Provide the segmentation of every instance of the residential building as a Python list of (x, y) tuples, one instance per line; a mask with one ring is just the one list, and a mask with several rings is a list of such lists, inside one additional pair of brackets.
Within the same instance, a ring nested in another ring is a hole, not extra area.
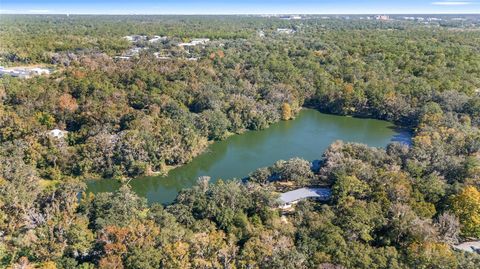
[(211, 40), (208, 38), (198, 38), (196, 39), (192, 39), (190, 42), (186, 43), (180, 43), (177, 45), (181, 47), (196, 46), (201, 44), (205, 44), (209, 42)]
[(463, 251), (475, 253), (475, 252), (480, 254), (480, 241), (469, 241), (471, 242), (466, 242), (456, 245), (453, 246), (454, 249)]
[(165, 36), (154, 36), (154, 37), (148, 40), (148, 42), (153, 43), (159, 42), (161, 41), (165, 41), (169, 39)]
[(299, 202), (306, 199), (313, 199), (323, 201), (328, 201), (331, 197), (331, 190), (328, 188), (302, 188), (295, 190), (281, 194), (279, 200), (281, 209), (288, 209)]
[(66, 131), (58, 129), (55, 129), (48, 131), (48, 135), (55, 138), (60, 139), (65, 137), (68, 133), (68, 131)]
[(0, 76), (8, 75), (13, 77), (24, 78), (29, 78), (33, 76), (40, 75), (48, 75), (52, 72), (51, 71), (50, 69), (35, 67), (19, 67), (5, 68), (1, 66), (0, 67)]
[(291, 34), (295, 33), (295, 30), (287, 28), (277, 28), (277, 33), (286, 34)]

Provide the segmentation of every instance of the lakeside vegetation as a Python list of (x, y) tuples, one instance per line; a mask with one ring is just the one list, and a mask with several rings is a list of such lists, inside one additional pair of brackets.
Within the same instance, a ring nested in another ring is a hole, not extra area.
[[(1, 77), (0, 83), (0, 266), (38, 266), (46, 268), (434, 268), (476, 268), (480, 262), (479, 255), (453, 251), (450, 246), (468, 238), (480, 238), (480, 31), (466, 31), (458, 25), (442, 24), (435, 26), (396, 21), (387, 22), (314, 18), (295, 21), (256, 17), (99, 16), (3, 16), (0, 20), (0, 57), (3, 65), (54, 64), (58, 71), (50, 75), (24, 79)], [(232, 133), (262, 129), (279, 120), (289, 120), (303, 106), (334, 114), (384, 119), (414, 129), (412, 147), (393, 143), (383, 150), (338, 141), (325, 152), (319, 169), (312, 171), (310, 162), (299, 159), (278, 162), (274, 166), (253, 171), (246, 183), (231, 181), (209, 184), (206, 178), (200, 179), (196, 187), (182, 191), (172, 205), (149, 205), (126, 186), (114, 193), (103, 193), (77, 201), (77, 194), (85, 189), (82, 177), (132, 177), (165, 170), (169, 166), (187, 163), (204, 150), (209, 141), (222, 140)], [(294, 186), (327, 185), (332, 187), (333, 200), (326, 204), (307, 202), (299, 204), (294, 213), (282, 220), (274, 194), (283, 180)], [(130, 60), (115, 60), (114, 56), (132, 47), (123, 37), (132, 34), (168, 36), (168, 40), (148, 47)], [(186, 50), (178, 47), (178, 42), (195, 37), (212, 39), (211, 43)], [(52, 137), (47, 132), (55, 128), (69, 132), (65, 138)], [(169, 53), (171, 60), (160, 61), (153, 52)], [(279, 27), (296, 30), (290, 34), (276, 33)], [(199, 60), (184, 60), (186, 54)]]

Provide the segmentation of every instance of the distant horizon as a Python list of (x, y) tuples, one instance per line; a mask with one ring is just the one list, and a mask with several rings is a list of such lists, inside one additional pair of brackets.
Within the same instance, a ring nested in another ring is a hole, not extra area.
[(289, 15), (293, 14), (304, 15), (360, 15), (383, 14), (393, 15), (410, 14), (434, 14), (438, 15), (453, 14), (463, 14), (467, 15), (480, 14), (480, 0), (413, 0), (393, 1), (371, 0), (249, 0), (185, 0), (181, 1), (167, 0), (138, 0), (134, 2), (126, 0), (73, 0), (69, 1), (53, 0), (0, 0), (0, 14), (50, 14), (95, 15), (269, 15), (276, 14)]
[(286, 15), (284, 16), (301, 15), (309, 15), (342, 16), (356, 16), (379, 15), (384, 15), (388, 16), (393, 15), (397, 16), (398, 15), (479, 15), (480, 17), (480, 12), (470, 13), (222, 13), (164, 13), (2, 13), (0, 10), (0, 15), (30, 15), (34, 16), (51, 15), (93, 15), (116, 16), (159, 16), (279, 16)]

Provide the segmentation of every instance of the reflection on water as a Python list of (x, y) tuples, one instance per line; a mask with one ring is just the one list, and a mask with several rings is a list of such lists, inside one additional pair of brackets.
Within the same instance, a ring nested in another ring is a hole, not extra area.
[[(209, 146), (208, 150), (186, 165), (171, 170), (167, 176), (141, 177), (130, 181), (133, 190), (140, 195), (146, 197), (149, 202), (171, 203), (180, 190), (192, 186), (200, 176), (211, 176), (213, 181), (220, 179), (243, 178), (249, 173), (258, 168), (271, 165), (278, 160), (282, 159), (286, 160), (297, 156), (311, 161), (318, 160), (329, 145), (336, 140), (364, 143), (376, 147), (383, 147), (393, 141), (410, 143), (410, 135), (408, 131), (398, 129), (390, 123), (384, 121), (346, 117), (323, 114), (311, 109), (303, 109), (295, 120), (275, 124), (266, 130), (247, 132), (245, 134), (232, 136), (224, 141), (216, 142)], [(94, 192), (113, 191), (121, 185), (118, 181), (109, 179), (88, 182), (88, 191)]]

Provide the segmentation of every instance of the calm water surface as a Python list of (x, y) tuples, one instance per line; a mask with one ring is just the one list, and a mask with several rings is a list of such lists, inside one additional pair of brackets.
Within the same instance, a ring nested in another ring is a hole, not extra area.
[[(295, 157), (300, 157), (311, 161), (319, 159), (327, 147), (336, 140), (342, 140), (346, 142), (357, 142), (376, 147), (383, 147), (394, 141), (409, 142), (410, 136), (409, 132), (399, 130), (392, 124), (385, 121), (347, 117), (323, 114), (315, 110), (309, 109), (303, 109), (295, 120), (277, 123), (265, 130), (247, 132), (241, 135), (234, 135), (225, 140), (211, 144), (206, 152), (197, 157), (191, 162), (175, 169), (171, 170), (167, 176), (142, 177), (131, 180), (130, 184), (136, 193), (147, 198), (149, 202), (171, 203), (181, 189), (193, 186), (199, 176), (210, 176), (213, 181), (221, 179), (243, 178), (256, 169), (262, 167), (269, 166), (281, 159), (285, 160)], [(113, 179), (89, 181), (87, 192), (98, 192), (113, 191), (119, 187), (120, 183)]]

